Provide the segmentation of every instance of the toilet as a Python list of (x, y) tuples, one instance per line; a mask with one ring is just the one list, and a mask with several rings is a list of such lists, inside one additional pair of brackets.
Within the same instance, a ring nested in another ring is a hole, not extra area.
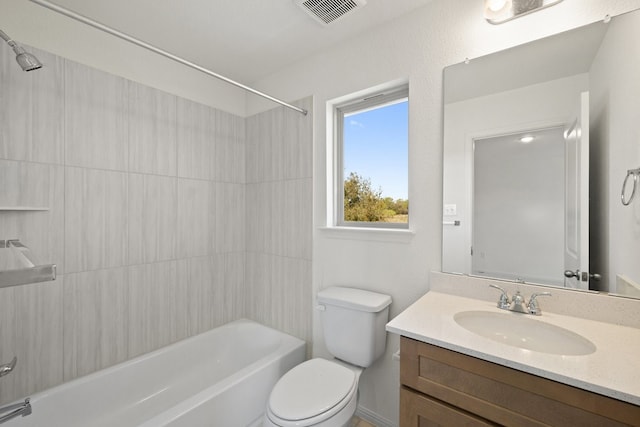
[(385, 324), (388, 320), (388, 314), (391, 296), (363, 290), (344, 287), (330, 287), (319, 292), (317, 296), (318, 307), (321, 311), (321, 320), (326, 347), (336, 359), (330, 360), (315, 358), (298, 365), (285, 374), (276, 384), (270, 394), (263, 423), (263, 427), (342, 427), (348, 425), (357, 407), (359, 377), (364, 368), (368, 367), (384, 353), (386, 342)]

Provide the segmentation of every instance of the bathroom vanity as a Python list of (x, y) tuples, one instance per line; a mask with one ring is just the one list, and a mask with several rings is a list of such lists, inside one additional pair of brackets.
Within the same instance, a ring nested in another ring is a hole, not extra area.
[(533, 375), (408, 338), (401, 337), (401, 356), (400, 427), (432, 425), (480, 426), (495, 425), (541, 426), (545, 425), (606, 426), (640, 425), (640, 407), (631, 404)]
[[(469, 425), (543, 426), (595, 426), (640, 425), (640, 301), (587, 291), (592, 290), (638, 295), (640, 271), (638, 262), (638, 211), (627, 208), (623, 178), (635, 173), (637, 154), (637, 133), (636, 106), (629, 103), (640, 90), (636, 77), (640, 66), (637, 52), (630, 52), (625, 41), (638, 39), (640, 12), (636, 11), (515, 47), (444, 68), (442, 269), (452, 274), (432, 273), (429, 292), (389, 323), (386, 330), (401, 336), (400, 426)], [(502, 296), (489, 286), (509, 288)], [(609, 191), (622, 183), (622, 204), (619, 191)], [(518, 313), (505, 310), (519, 307)]]
[[(386, 325), (388, 331), (401, 335), (400, 427), (443, 425), (487, 426), (492, 425), (521, 426), (605, 426), (640, 425), (640, 328), (546, 311), (540, 317), (497, 309), (495, 301), (459, 295), (433, 289)], [(496, 335), (508, 335), (511, 325), (522, 321), (533, 330), (543, 328), (540, 335), (524, 333), (520, 341), (524, 347), (531, 345), (536, 350), (520, 347), (517, 340), (507, 343), (504, 336), (498, 338), (471, 331), (462, 325), (460, 313), (484, 314), (488, 317), (504, 316), (505, 329)], [(558, 290), (545, 301), (550, 308), (563, 307), (564, 298), (575, 298), (576, 293)], [(620, 307), (637, 302), (596, 295), (580, 294), (576, 302), (585, 307), (589, 298), (609, 298)], [(483, 280), (479, 280), (472, 292), (498, 298)], [(564, 347), (563, 341), (570, 342), (580, 338), (593, 347)], [(521, 284), (518, 288), (526, 296), (537, 289)], [(546, 328), (557, 328), (561, 335), (554, 338)], [(551, 335), (548, 345), (543, 339)], [(541, 301), (543, 311), (546, 305)]]

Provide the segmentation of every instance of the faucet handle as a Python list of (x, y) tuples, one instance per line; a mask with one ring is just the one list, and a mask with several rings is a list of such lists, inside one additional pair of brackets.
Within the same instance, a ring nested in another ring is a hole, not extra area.
[(540, 293), (536, 293), (532, 294), (529, 300), (529, 302), (527, 306), (530, 314), (537, 315), (537, 316), (541, 315), (541, 310), (537, 300), (537, 297), (542, 296), (551, 296), (553, 295), (549, 292), (542, 292)]
[(493, 284), (489, 284), (489, 288), (490, 287), (500, 290), (502, 293), (498, 300), (497, 307), (501, 309), (509, 309), (510, 303), (509, 297), (506, 291), (501, 287)]

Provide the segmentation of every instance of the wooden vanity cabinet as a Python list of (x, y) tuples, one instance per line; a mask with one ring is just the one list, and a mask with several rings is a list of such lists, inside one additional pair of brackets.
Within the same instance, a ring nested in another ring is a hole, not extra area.
[(640, 406), (631, 404), (506, 367), (401, 336), (401, 356), (400, 427), (463, 426), (559, 426), (568, 427), (640, 426)]

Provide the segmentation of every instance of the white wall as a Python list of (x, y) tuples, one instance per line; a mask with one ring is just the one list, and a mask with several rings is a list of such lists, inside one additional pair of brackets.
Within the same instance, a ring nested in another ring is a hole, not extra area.
[[(601, 233), (593, 240), (592, 251), (601, 262), (594, 271), (603, 274), (610, 291), (615, 292), (616, 274), (624, 275), (640, 283), (640, 264), (637, 259), (640, 242), (640, 192), (631, 205), (626, 207), (620, 202), (621, 187), (627, 170), (640, 167), (640, 78), (640, 44), (628, 41), (640, 39), (640, 15), (636, 13), (615, 20), (602, 43), (590, 73), (590, 83), (592, 94), (591, 116), (594, 129), (591, 160), (592, 182), (597, 182), (599, 186), (592, 188), (592, 203), (604, 214), (592, 219), (592, 229)], [(624, 67), (614, 66), (623, 63)]]
[(473, 156), (473, 245), (472, 274), (515, 280), (520, 279), (530, 282), (564, 285), (565, 193), (565, 156), (564, 127), (556, 127), (531, 133), (537, 137), (532, 143), (524, 144), (518, 141), (519, 135), (498, 136), (475, 141)]
[[(424, 8), (289, 67), (256, 83), (256, 88), (277, 94), (284, 99), (297, 99), (314, 94), (314, 256), (313, 279), (314, 294), (318, 289), (335, 284), (346, 284), (389, 293), (394, 299), (390, 316), (396, 315), (428, 290), (428, 270), (441, 270), (442, 145), (442, 68), (466, 58), (479, 56), (599, 20), (607, 14), (615, 15), (639, 7), (639, 0), (567, 0), (553, 7), (499, 26), (488, 25), (482, 18), (482, 2), (466, 0), (435, 0)], [(411, 202), (411, 228), (416, 235), (408, 241), (363, 233), (356, 236), (346, 234), (340, 238), (319, 229), (326, 224), (326, 101), (386, 82), (406, 78), (410, 85), (410, 108), (409, 195)], [(397, 350), (399, 340), (394, 336), (389, 339), (387, 352), (383, 359), (365, 372), (361, 380), (361, 405), (396, 425), (398, 416), (398, 363), (391, 360), (391, 353)], [(314, 318), (314, 354), (326, 354), (316, 312)], [(249, 113), (266, 109), (268, 105), (259, 100), (248, 99)]]
[[(461, 225), (457, 227), (448, 226), (443, 228), (443, 251), (442, 270), (448, 272), (471, 273), (471, 259), (470, 255), (472, 215), (471, 204), (473, 161), (472, 139), (516, 132), (525, 129), (545, 128), (562, 125), (568, 122), (577, 104), (581, 92), (588, 89), (588, 74), (573, 76), (495, 94), (447, 104), (444, 108), (444, 146), (443, 150), (444, 204), (455, 204), (457, 208), (457, 216), (445, 218), (451, 220), (459, 220)], [(562, 272), (563, 252), (557, 262), (561, 264), (558, 270)], [(554, 103), (549, 103), (548, 99), (554, 99)]]

